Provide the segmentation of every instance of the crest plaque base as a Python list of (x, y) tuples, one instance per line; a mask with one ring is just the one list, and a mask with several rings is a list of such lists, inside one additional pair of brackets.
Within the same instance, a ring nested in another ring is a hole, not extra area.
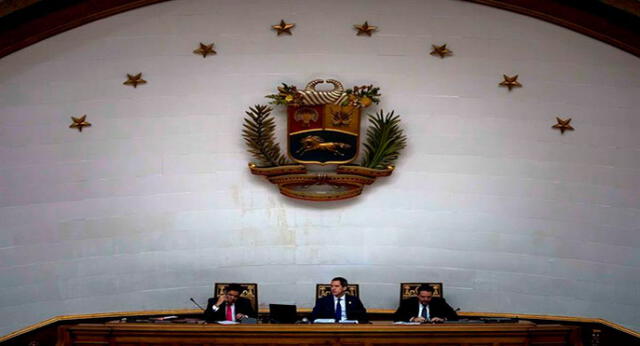
[[(262, 168), (249, 164), (252, 174), (266, 176), (271, 183), (278, 185), (280, 192), (286, 196), (297, 199), (313, 201), (331, 201), (347, 199), (360, 195), (365, 185), (370, 185), (374, 183), (377, 177), (390, 176), (395, 168), (391, 165), (385, 169), (374, 169), (355, 166), (337, 166), (336, 173), (308, 173), (304, 165), (296, 165)], [(321, 187), (320, 189), (312, 187)]]

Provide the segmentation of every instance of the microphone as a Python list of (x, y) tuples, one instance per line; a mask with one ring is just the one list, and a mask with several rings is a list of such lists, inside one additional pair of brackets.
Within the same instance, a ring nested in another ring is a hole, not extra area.
[(193, 297), (191, 297), (190, 300), (192, 302), (199, 308), (200, 308), (204, 313), (205, 309), (195, 301)]

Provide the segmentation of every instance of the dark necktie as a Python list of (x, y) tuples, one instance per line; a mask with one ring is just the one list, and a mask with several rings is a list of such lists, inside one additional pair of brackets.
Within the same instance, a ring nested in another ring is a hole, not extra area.
[(427, 305), (422, 305), (422, 312), (421, 317), (422, 317), (426, 320), (428, 320), (427, 309)]
[(342, 315), (341, 298), (338, 298), (338, 299), (335, 311), (335, 320), (340, 322)]

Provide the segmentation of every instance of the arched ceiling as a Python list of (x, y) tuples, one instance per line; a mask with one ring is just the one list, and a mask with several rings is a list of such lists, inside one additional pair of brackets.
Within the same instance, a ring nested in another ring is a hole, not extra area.
[[(565, 27), (610, 44), (640, 57), (640, 0), (460, 0), (482, 4), (527, 15)], [(129, 10), (168, 0), (0, 0), (0, 58), (51, 36), (96, 20)]]

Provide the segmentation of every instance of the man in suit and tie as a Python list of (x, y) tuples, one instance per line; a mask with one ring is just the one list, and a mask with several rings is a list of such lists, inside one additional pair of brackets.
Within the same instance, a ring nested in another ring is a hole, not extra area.
[(403, 300), (394, 315), (394, 321), (417, 322), (423, 323), (427, 322), (436, 323), (441, 323), (447, 320), (458, 320), (457, 314), (446, 302), (444, 298), (433, 297), (434, 289), (428, 285), (422, 285), (417, 288), (417, 296)]
[(231, 284), (224, 290), (224, 294), (214, 298), (209, 298), (207, 307), (204, 313), (205, 320), (210, 321), (238, 321), (248, 317), (256, 317), (256, 315), (250, 301), (248, 299), (240, 297), (240, 295), (243, 290), (242, 286), (235, 284)]
[(360, 322), (368, 322), (366, 310), (359, 298), (347, 294), (348, 281), (342, 277), (337, 277), (332, 279), (330, 284), (331, 294), (321, 298), (317, 299), (316, 303), (313, 309), (311, 317), (313, 321), (317, 319), (333, 319), (337, 322), (348, 320), (356, 320)]

